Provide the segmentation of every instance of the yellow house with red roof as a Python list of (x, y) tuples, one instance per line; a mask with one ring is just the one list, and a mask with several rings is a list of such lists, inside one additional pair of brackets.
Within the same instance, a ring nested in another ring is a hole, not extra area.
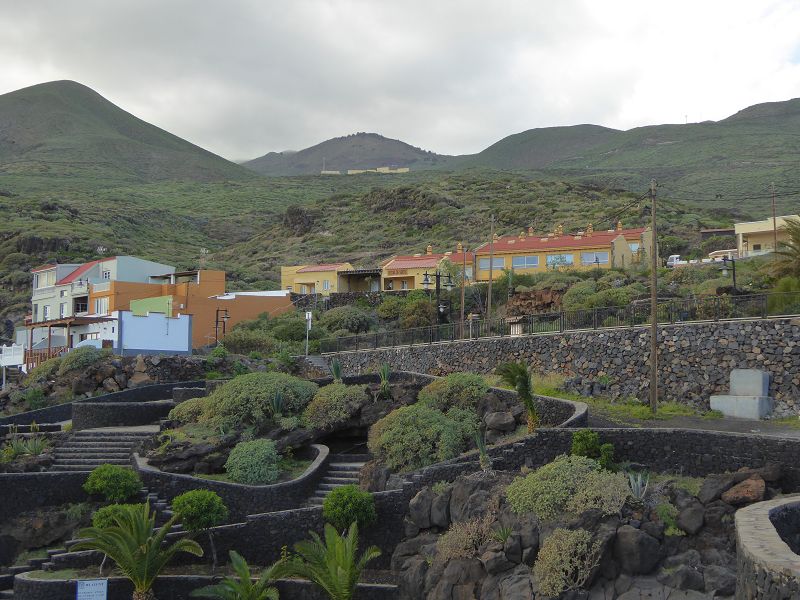
[(491, 261), (491, 279), (502, 277), (504, 269), (526, 274), (562, 269), (623, 268), (640, 261), (652, 251), (652, 234), (649, 228), (624, 229), (619, 221), (615, 229), (597, 232), (590, 223), (585, 229), (572, 234), (565, 234), (561, 225), (557, 226), (554, 232), (544, 235), (533, 234), (532, 227), (518, 235), (496, 236), (492, 243), (487, 242), (476, 248), (476, 281), (489, 281)]
[(403, 255), (395, 256), (381, 263), (381, 291), (397, 291), (419, 289), (424, 289), (423, 282), (426, 273), (428, 273), (431, 286), (435, 285), (433, 276), (437, 269), (442, 269), (445, 262), (449, 261), (453, 264), (457, 272), (465, 268), (467, 284), (473, 280), (474, 254), (464, 250), (463, 245), (459, 243), (455, 252), (434, 253), (431, 244), (427, 248), (425, 254)]
[(362, 291), (348, 288), (349, 279), (346, 274), (355, 270), (349, 262), (340, 263), (323, 263), (317, 264), (281, 267), (281, 288), (299, 294), (319, 294), (326, 295), (343, 291)]

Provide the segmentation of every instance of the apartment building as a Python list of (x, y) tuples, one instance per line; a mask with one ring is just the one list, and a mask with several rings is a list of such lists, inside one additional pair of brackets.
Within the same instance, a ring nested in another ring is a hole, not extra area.
[(795, 214), (766, 219), (758, 221), (737, 223), (734, 226), (738, 255), (743, 258), (775, 252), (775, 237), (779, 246), (788, 240), (788, 236), (784, 228), (787, 220), (791, 219), (800, 220), (800, 215)]

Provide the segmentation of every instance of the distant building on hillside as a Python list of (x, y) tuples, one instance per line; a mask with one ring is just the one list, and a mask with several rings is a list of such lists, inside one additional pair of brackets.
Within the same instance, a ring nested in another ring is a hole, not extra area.
[(772, 218), (750, 222), (735, 223), (736, 244), (739, 256), (743, 258), (775, 252), (775, 230), (777, 230), (777, 237), (778, 245), (788, 240), (788, 236), (784, 228), (787, 219), (800, 219), (797, 214), (776, 217), (774, 223)]
[(407, 173), (411, 171), (409, 167), (395, 167), (383, 166), (372, 169), (351, 169), (347, 170), (347, 175), (354, 175), (368, 173), (395, 174)]

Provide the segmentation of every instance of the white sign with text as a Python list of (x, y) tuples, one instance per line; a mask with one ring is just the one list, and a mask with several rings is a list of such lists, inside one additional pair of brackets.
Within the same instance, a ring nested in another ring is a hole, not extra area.
[(106, 579), (100, 579), (96, 580), (81, 580), (77, 581), (77, 587), (76, 600), (107, 600), (108, 582)]

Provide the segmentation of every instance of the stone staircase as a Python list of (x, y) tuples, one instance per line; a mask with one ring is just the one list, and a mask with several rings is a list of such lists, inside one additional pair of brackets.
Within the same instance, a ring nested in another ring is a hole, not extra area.
[[(71, 548), (81, 540), (78, 539), (67, 540), (62, 546), (47, 550), (47, 557), (30, 559), (27, 563), (6, 568), (4, 572), (0, 573), (0, 600), (13, 599), (13, 581), (16, 574), (37, 570), (54, 571), (70, 568), (79, 568), (89, 566), (100, 566), (101, 555), (95, 551), (82, 551), (70, 552)], [(128, 502), (148, 502), (156, 514), (156, 527), (162, 527), (173, 515), (169, 503), (158, 495), (147, 488), (141, 488), (138, 497)], [(182, 525), (176, 524), (169, 530), (173, 533), (182, 531)], [(110, 568), (112, 563), (107, 563), (106, 568)]]
[(325, 472), (319, 483), (317, 488), (307, 504), (310, 506), (321, 506), (326, 496), (335, 488), (352, 484), (358, 485), (359, 481), (359, 472), (366, 462), (370, 460), (370, 456), (365, 454), (338, 454), (331, 456)]
[(309, 378), (325, 378), (331, 376), (331, 371), (327, 361), (321, 355), (311, 355), (307, 356), (298, 357), (304, 364), (302, 370)]
[(130, 465), (130, 459), (133, 451), (139, 444), (152, 436), (154, 432), (122, 428), (106, 428), (100, 429), (79, 431), (71, 436), (68, 441), (55, 447), (54, 452), (54, 461), (49, 471), (91, 471), (96, 467), (103, 464)]

